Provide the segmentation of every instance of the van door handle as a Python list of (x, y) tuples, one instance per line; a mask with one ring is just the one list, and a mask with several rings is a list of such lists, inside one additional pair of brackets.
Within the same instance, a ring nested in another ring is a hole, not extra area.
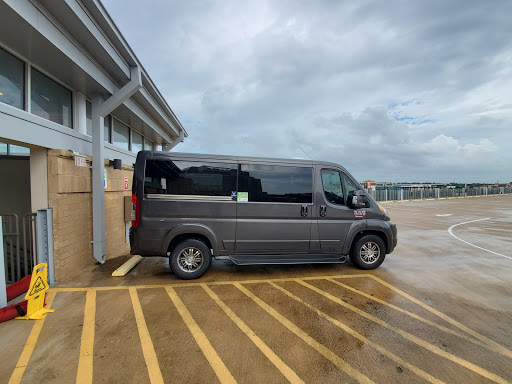
[(301, 216), (305, 217), (306, 216), (308, 215), (308, 209), (307, 205), (302, 205), (301, 208)]
[(326, 205), (320, 205), (320, 215), (321, 217), (325, 217), (326, 215)]

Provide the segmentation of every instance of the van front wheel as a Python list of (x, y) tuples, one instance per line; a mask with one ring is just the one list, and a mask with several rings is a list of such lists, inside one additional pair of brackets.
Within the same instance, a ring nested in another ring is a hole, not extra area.
[(373, 235), (365, 235), (358, 240), (355, 245), (350, 256), (351, 261), (360, 269), (369, 270), (374, 269), (380, 266), (384, 260), (386, 253), (386, 248), (384, 242), (380, 237)]
[(195, 239), (188, 239), (178, 244), (171, 253), (170, 260), (170, 266), (174, 274), (179, 278), (187, 280), (199, 278), (201, 276), (207, 271), (211, 263), (211, 253), (208, 247), (202, 241)]

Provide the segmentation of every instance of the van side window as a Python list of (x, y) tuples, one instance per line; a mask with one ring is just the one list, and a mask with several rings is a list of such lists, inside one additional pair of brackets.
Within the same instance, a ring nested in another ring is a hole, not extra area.
[(241, 164), (241, 171), (239, 175), (238, 192), (248, 192), (248, 202), (255, 202), (301, 203), (312, 203), (313, 177), (312, 168), (304, 167), (246, 164)]
[(333, 204), (344, 205), (344, 199), (341, 181), (340, 175), (338, 171), (332, 170), (322, 170), (321, 173), (323, 186), (325, 197), (327, 201)]
[(237, 164), (212, 163), (197, 161), (148, 160), (146, 162), (144, 185), (144, 195), (155, 194), (190, 196), (209, 196), (224, 197), (231, 200), (232, 192), (236, 191), (237, 169)]
[(351, 203), (354, 192), (355, 191), (360, 189), (349, 177), (344, 174), (343, 175), (343, 180), (347, 197), (347, 203)]

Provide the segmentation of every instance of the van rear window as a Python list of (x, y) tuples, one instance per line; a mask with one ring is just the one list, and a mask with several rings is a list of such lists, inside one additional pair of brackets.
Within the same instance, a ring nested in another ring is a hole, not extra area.
[(208, 196), (223, 197), (231, 199), (232, 192), (236, 191), (237, 173), (237, 164), (216, 163), (193, 161), (146, 160), (146, 165), (144, 183), (144, 195), (168, 195), (191, 196)]

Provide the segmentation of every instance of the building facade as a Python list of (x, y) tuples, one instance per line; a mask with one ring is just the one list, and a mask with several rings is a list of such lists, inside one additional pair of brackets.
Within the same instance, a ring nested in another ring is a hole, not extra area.
[[(132, 165), (139, 150), (170, 150), (188, 135), (99, 0), (5, 0), (0, 3), (0, 184), (0, 215), (17, 215), (20, 227), (25, 216), (40, 209), (52, 208), (53, 240), (55, 277), (57, 281), (65, 281), (78, 273), (82, 267), (96, 260), (100, 262), (128, 253), (127, 233), (128, 227), (124, 213), (124, 196), (131, 196)], [(113, 164), (121, 162), (121, 169), (114, 169)]]

